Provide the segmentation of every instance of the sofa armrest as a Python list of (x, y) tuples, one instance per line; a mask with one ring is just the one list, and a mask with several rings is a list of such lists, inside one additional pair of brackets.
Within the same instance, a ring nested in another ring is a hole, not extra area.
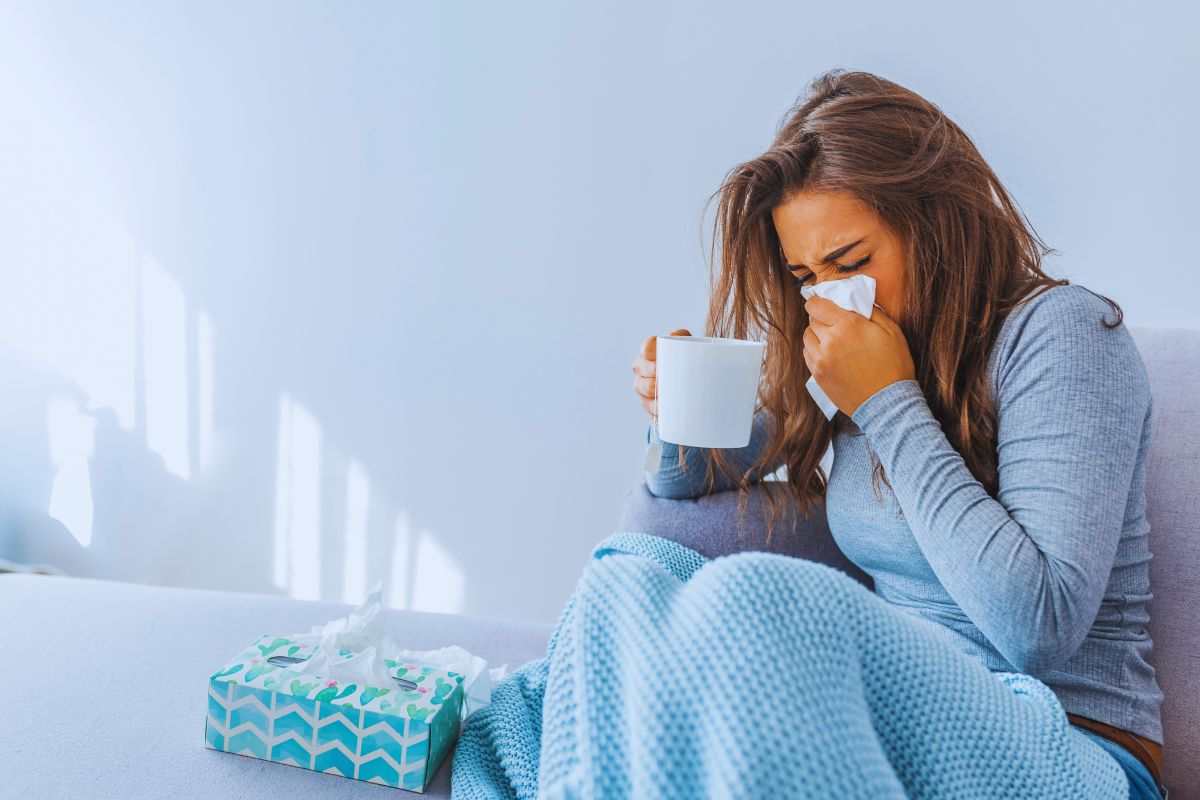
[[(785, 504), (776, 520), (769, 544), (766, 529), (767, 506), (766, 489), (762, 483), (754, 484), (749, 491), (746, 508), (739, 520), (737, 491), (723, 491), (693, 499), (672, 499), (657, 497), (648, 490), (642, 479), (626, 495), (618, 525), (618, 530), (645, 532), (675, 541), (711, 558), (742, 551), (765, 551), (818, 562), (838, 569), (868, 587), (872, 586), (871, 579), (844, 556), (835, 543), (827, 526), (823, 503), (806, 518), (800, 518), (794, 504), (785, 495), (779, 498)], [(773, 488), (779, 493), (785, 489), (781, 484)]]

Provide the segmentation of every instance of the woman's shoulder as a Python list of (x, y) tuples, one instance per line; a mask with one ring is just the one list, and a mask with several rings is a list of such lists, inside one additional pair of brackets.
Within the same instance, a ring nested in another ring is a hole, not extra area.
[(1012, 309), (1005, 320), (993, 349), (994, 367), (1000, 380), (1017, 368), (1042, 370), (1072, 367), (1069, 373), (1085, 367), (1089, 371), (1109, 369), (1143, 371), (1144, 367), (1132, 337), (1123, 323), (1117, 324), (1120, 319), (1117, 311), (1105, 297), (1082, 285), (1072, 283), (1035, 289)]
[(1009, 338), (1024, 333), (1028, 327), (1049, 335), (1068, 335), (1109, 329), (1103, 326), (1104, 321), (1111, 325), (1117, 317), (1115, 311), (1105, 298), (1081, 284), (1072, 283), (1039, 287), (1033, 290), (1011, 310), (1002, 327), (1001, 338)]

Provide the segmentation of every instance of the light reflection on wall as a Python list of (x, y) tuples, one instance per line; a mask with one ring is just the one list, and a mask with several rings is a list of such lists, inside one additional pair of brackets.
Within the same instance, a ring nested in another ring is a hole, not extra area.
[(318, 422), (306, 408), (285, 393), (280, 396), (276, 475), (274, 550), (274, 583), (291, 596), (300, 599), (320, 599), (321, 554), (320, 549), (320, 465), (321, 431)]
[(448, 613), (458, 613), (464, 610), (465, 592), (465, 579), (458, 563), (440, 543), (431, 531), (424, 529), (414, 531), (409, 513), (401, 511), (397, 516), (394, 530), (391, 572), (386, 599), (387, 605), (397, 608)]
[(363, 465), (356, 460), (351, 460), (347, 472), (347, 482), (343, 590), (343, 602), (358, 604), (365, 600), (367, 584), (367, 529), (369, 498), (369, 481)]
[[(370, 482), (365, 464), (353, 459), (346, 474), (345, 532), (325, 531), (328, 553), (322, 554), (320, 499), (326, 485), (343, 477), (321, 472), (328, 446), (316, 416), (293, 399), (316, 377), (301, 374), (290, 386), (267, 381), (245, 393), (215, 383), (219, 375), (253, 373), (236, 347), (240, 307), (225, 288), (195, 295), (186, 266), (219, 277), (213, 287), (229, 287), (232, 267), (199, 255), (220, 250), (189, 247), (187, 238), (218, 230), (170, 216), (126, 214), (176, 192), (184, 208), (190, 200), (194, 162), (175, 159), (181, 152), (175, 125), (142, 124), (162, 117), (155, 94), (130, 94), (130, 86), (106, 80), (104, 84), (132, 103), (132, 116), (113, 112), (91, 92), (78, 93), (71, 71), (88, 60), (58, 62), (36, 37), (8, 36), (10, 29), (0, 24), (1, 48), (17, 68), (0, 70), (1, 117), (12, 124), (0, 125), (0, 353), (16, 372), (0, 375), (7, 391), (24, 391), (26, 406), (0, 401), (0, 427), (22, 443), (48, 437), (49, 459), (12, 460), (23, 470), (50, 467), (13, 490), (17, 501), (38, 512), (46, 510), (88, 549), (94, 575), (139, 578), (128, 565), (128, 547), (169, 557), (160, 540), (193, 534), (220, 548), (234, 540), (249, 553), (268, 552), (274, 535), (273, 560), (215, 559), (186, 574), (189, 585), (217, 588), (276, 587), (294, 596), (316, 598), (324, 585), (329, 599), (360, 600), (369, 579), (383, 578), (392, 589), (393, 605), (453, 611), (461, 598), (462, 572), (428, 530), (416, 533), (406, 520), (390, 531), (389, 485)], [(231, 432), (273, 424), (259, 415), (264, 398), (268, 409), (281, 391), (274, 477), (270, 470), (270, 429), (236, 442)], [(269, 509), (272, 477), (276, 486), (274, 527), (242, 529)], [(288, 273), (283, 264), (264, 264), (255, 281), (272, 281)], [(234, 485), (221, 474), (198, 480), (213, 464), (233, 465)], [(165, 487), (167, 492), (147, 498), (147, 485)], [(378, 532), (370, 529), (374, 513), (386, 520)], [(54, 398), (43, 394), (43, 383), (63, 392)], [(340, 550), (346, 555), (342, 562), (326, 557)], [(146, 250), (155, 240), (161, 260)], [(37, 532), (17, 529), (14, 539)], [(164, 254), (183, 253), (178, 263)], [(163, 469), (174, 479), (159, 482)], [(148, 450), (162, 459), (143, 459)]]
[[(163, 469), (187, 482), (219, 460), (245, 458), (244, 443), (222, 441), (216, 417), (218, 328), (211, 314), (187, 293), (168, 267), (143, 250), (94, 193), (67, 191), (39, 172), (13, 178), (24, 203), (4, 205), (13, 213), (0, 223), (6, 261), (0, 279), (0, 340), (7, 355), (63, 380), (72, 390), (47, 400), (45, 419), (53, 478), (45, 508), (85, 548), (104, 533), (94, 515), (93, 488), (118, 486), (109, 474), (92, 486), (96, 410), (110, 408), (121, 431), (144, 433), (144, 446), (161, 457)], [(322, 488), (322, 426), (312, 413), (285, 391), (280, 397), (275, 482), (274, 556), (267, 578), (290, 596), (358, 603), (364, 598), (368, 580), (384, 578), (391, 607), (451, 612), (461, 610), (465, 592), (461, 569), (431, 531), (415, 529), (407, 512), (398, 515), (394, 529), (374, 541), (369, 524), (374, 507), (389, 508), (387, 496), (371, 483), (364, 463), (352, 457), (346, 475), (346, 512), (341, 538), (329, 540), (345, 554), (340, 564), (322, 561), (320, 503)], [(215, 573), (194, 576), (194, 585), (246, 584), (244, 576)], [(340, 597), (337, 578), (324, 581), (334, 596), (322, 597), (322, 572), (341, 568)], [(175, 532), (150, 524), (137, 529), (136, 535), (170, 536)], [(110, 570), (97, 563), (95, 574), (102, 577)], [(241, 413), (235, 397), (227, 413)], [(218, 521), (226, 516), (218, 509), (211, 516)], [(272, 536), (270, 529), (249, 536)], [(386, 561), (371, 561), (377, 551)]]
[[(215, 417), (216, 327), (210, 314), (189, 299), (178, 280), (150, 255), (141, 252), (118, 225), (110, 228), (87, 221), (98, 209), (75, 208), (96, 249), (85, 251), (49, 244), (36, 253), (32, 246), (4, 277), (5, 293), (0, 293), (0, 331), (14, 354), (68, 379), (79, 391), (47, 401), (46, 422), (53, 476), (47, 511), (84, 547), (90, 547), (94, 535), (92, 467), (97, 409), (111, 408), (121, 429), (144, 432), (146, 448), (158, 454), (166, 471), (187, 482), (212, 465), (220, 437)], [(276, 587), (293, 597), (362, 602), (370, 579), (384, 578), (390, 607), (443, 612), (462, 611), (466, 584), (460, 567), (431, 530), (415, 528), (407, 511), (397, 514), (391, 542), (372, 540), (369, 523), (373, 503), (387, 509), (361, 460), (350, 458), (345, 478), (346, 505), (342, 540), (330, 540), (344, 552), (340, 564), (322, 561), (321, 498), (324, 481), (322, 427), (311, 411), (285, 391), (279, 396), (275, 470), (274, 550), (269, 576)], [(195, 585), (222, 586), (226, 575), (197, 575)], [(339, 598), (337, 577), (322, 584), (323, 571), (342, 569)], [(374, 548), (391, 562), (371, 562)], [(229, 457), (245, 456), (232, 441)], [(173, 532), (146, 525), (160, 536)]]
[(413, 576), (413, 594), (411, 608), (418, 610), (458, 613), (463, 610), (465, 583), (461, 569), (451, 555), (429, 530), (422, 530), (417, 540), (415, 569)]

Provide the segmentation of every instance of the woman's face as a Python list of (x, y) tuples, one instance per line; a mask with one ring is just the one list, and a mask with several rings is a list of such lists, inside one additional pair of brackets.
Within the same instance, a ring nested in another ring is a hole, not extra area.
[(893, 320), (901, 320), (906, 272), (903, 242), (870, 207), (848, 192), (805, 192), (795, 194), (772, 210), (774, 224), (789, 270), (806, 284), (836, 280), (856, 274), (871, 275), (876, 281), (876, 301)]

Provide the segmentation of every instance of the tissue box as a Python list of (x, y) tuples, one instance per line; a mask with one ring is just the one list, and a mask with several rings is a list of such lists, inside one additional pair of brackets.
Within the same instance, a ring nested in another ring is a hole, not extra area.
[[(277, 662), (308, 659), (319, 645), (302, 644), (287, 638), (265, 635), (209, 678), (205, 744), (210, 748), (422, 793), (458, 737), (463, 696), (463, 675), (406, 660), (385, 661), (396, 682), (391, 686), (373, 686), (327, 680), (311, 674), (297, 677)], [(353, 651), (340, 650), (339, 658), (353, 657)]]

